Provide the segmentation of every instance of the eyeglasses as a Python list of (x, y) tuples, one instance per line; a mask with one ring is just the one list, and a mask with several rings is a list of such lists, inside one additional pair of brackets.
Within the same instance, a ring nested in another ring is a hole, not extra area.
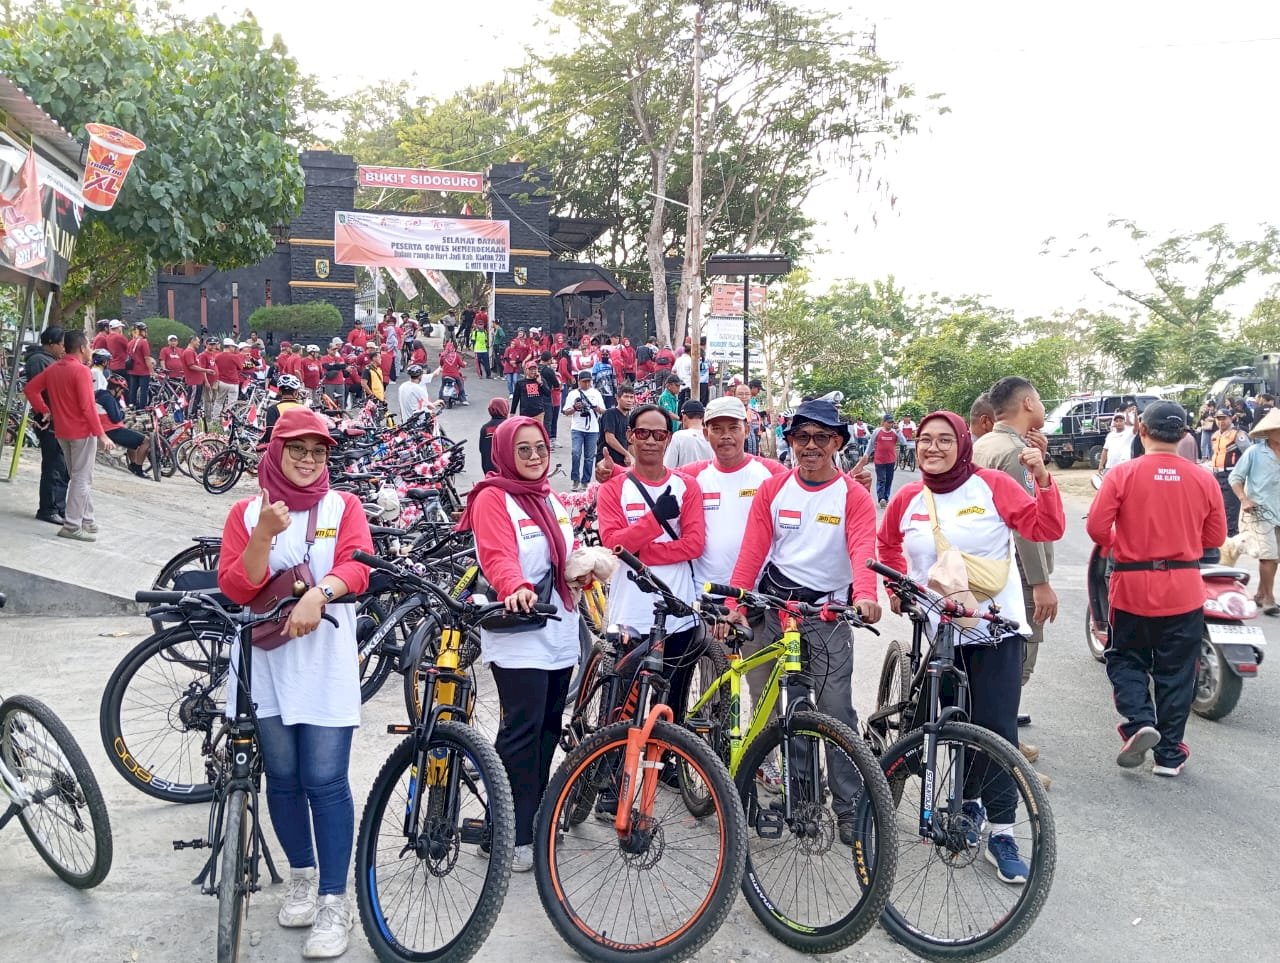
[(917, 443), (919, 448), (934, 448), (940, 451), (948, 451), (955, 447), (957, 442), (956, 438), (949, 436), (940, 437), (928, 436), (920, 436)]
[(285, 444), (284, 449), (294, 461), (300, 461), (313, 460), (317, 462), (326, 462), (329, 456), (329, 449), (325, 446), (310, 448), (302, 444)]
[(671, 433), (668, 429), (632, 428), (631, 433), (635, 439), (642, 441), (646, 441), (651, 439), (658, 442), (662, 442), (667, 440)]
[(525, 444), (516, 446), (515, 450), (517, 457), (525, 461), (537, 459), (540, 460), (547, 457), (549, 453), (548, 447), (544, 444), (531, 445)]
[(804, 448), (814, 445), (820, 448), (825, 447), (838, 436), (834, 433), (824, 432), (797, 432), (789, 436), (790, 444), (797, 448)]

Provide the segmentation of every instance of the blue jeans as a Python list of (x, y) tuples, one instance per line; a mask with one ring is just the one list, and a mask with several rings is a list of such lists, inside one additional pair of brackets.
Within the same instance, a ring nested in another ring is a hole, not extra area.
[(267, 804), (273, 826), (292, 868), (308, 868), (319, 864), (319, 894), (345, 894), (352, 853), (354, 829), (354, 806), (348, 776), (353, 727), (286, 726), (278, 716), (258, 719), (259, 737), (267, 780)]
[(878, 501), (886, 501), (890, 498), (892, 482), (895, 470), (895, 463), (882, 464), (876, 463), (875, 467), (876, 481), (876, 497)]
[(507, 387), (507, 391), (508, 395), (514, 393), (516, 380), (519, 376), (515, 373), (508, 373), (504, 375)]
[(589, 484), (594, 473), (594, 464), (598, 432), (588, 432), (572, 430), (571, 461), (571, 481), (575, 483)]

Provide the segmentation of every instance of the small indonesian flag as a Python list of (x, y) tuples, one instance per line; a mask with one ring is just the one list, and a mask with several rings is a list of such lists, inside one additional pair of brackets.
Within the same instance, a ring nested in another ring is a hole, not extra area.
[(794, 530), (799, 528), (802, 516), (801, 512), (797, 510), (785, 509), (780, 509), (778, 513), (778, 524), (779, 528)]
[(703, 493), (703, 506), (705, 511), (719, 510), (721, 496), (719, 492), (713, 492), (707, 491)]
[(643, 503), (629, 503), (624, 506), (624, 511), (627, 513), (643, 512), (646, 507)]
[(531, 518), (524, 518), (519, 520), (519, 533), (522, 539), (529, 539), (538, 537), (541, 533), (540, 527), (537, 521)]

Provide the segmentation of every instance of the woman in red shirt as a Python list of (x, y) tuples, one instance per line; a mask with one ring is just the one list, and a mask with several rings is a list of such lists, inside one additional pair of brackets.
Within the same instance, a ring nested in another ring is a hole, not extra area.
[(147, 325), (140, 321), (134, 324), (134, 337), (129, 341), (126, 365), (129, 387), (127, 394), (127, 403), (134, 408), (147, 406), (150, 402), (150, 383), (154, 362), (147, 336)]
[[(439, 368), (442, 379), (441, 390), (443, 390), (443, 378), (452, 378), (457, 386), (458, 402), (464, 405), (470, 405), (466, 399), (465, 382), (463, 371), (464, 360), (452, 342), (447, 340), (440, 356), (440, 364)], [(443, 396), (438, 395), (438, 399)]]

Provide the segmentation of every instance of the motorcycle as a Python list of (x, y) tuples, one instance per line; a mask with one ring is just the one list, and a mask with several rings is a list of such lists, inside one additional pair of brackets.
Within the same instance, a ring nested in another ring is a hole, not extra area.
[[(1204, 591), (1205, 634), (1202, 640), (1192, 710), (1201, 717), (1212, 720), (1224, 718), (1234, 709), (1242, 693), (1243, 680), (1257, 677), (1266, 641), (1261, 627), (1245, 623), (1257, 617), (1258, 606), (1245, 590), (1250, 580), (1250, 574), (1240, 569), (1202, 560), (1200, 570)], [(1085, 621), (1086, 642), (1092, 656), (1099, 662), (1104, 661), (1109, 639), (1109, 582), (1112, 560), (1095, 544), (1089, 561), (1086, 580), (1088, 599)]]
[(445, 402), (446, 408), (451, 409), (458, 394), (458, 387), (456, 379), (451, 376), (442, 376), (441, 383), (441, 392), (440, 396)]

